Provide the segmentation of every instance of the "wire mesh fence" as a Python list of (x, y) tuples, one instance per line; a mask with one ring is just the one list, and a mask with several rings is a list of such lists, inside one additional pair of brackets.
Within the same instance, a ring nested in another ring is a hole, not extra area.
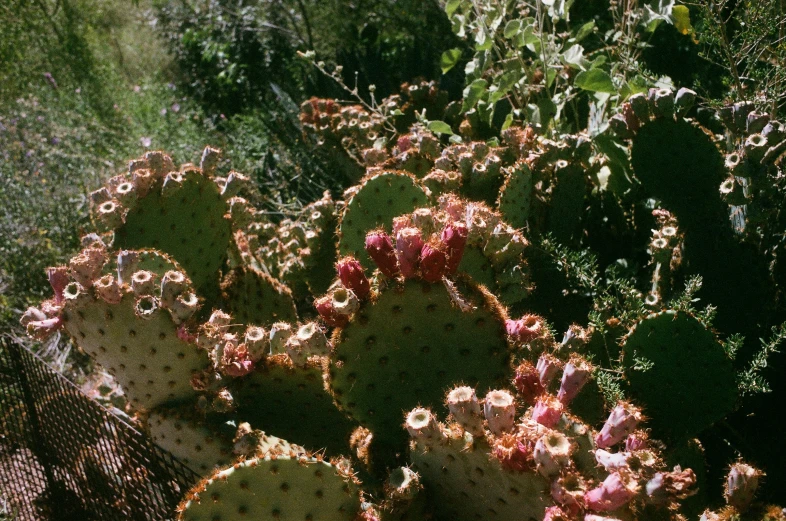
[(13, 520), (171, 520), (179, 500), (198, 479), (196, 474), (157, 446), (143, 433), (85, 395), (69, 381), (25, 348), (0, 337), (0, 497)]

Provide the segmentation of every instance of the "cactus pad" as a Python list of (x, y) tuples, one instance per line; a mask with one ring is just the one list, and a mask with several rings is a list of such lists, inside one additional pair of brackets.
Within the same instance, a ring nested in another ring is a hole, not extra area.
[(297, 314), (291, 292), (287, 287), (261, 271), (250, 267), (238, 267), (227, 274), (221, 285), (223, 303), (221, 307), (231, 313), (237, 321), (243, 324), (254, 324), (267, 326), (277, 321), (297, 321)]
[(713, 333), (694, 317), (684, 312), (668, 311), (651, 315), (638, 323), (623, 341), (623, 358), (626, 368), (626, 377), (630, 385), (632, 396), (641, 403), (647, 416), (652, 418), (650, 424), (657, 433), (672, 438), (685, 438), (696, 434), (724, 416), (733, 408), (737, 395), (735, 375), (731, 362)]
[(533, 180), (531, 171), (525, 162), (521, 161), (509, 169), (505, 182), (500, 192), (497, 207), (507, 223), (516, 228), (522, 228), (526, 227), (529, 216), (533, 186)]
[(399, 172), (386, 172), (368, 177), (347, 203), (339, 227), (339, 237), (338, 250), (341, 256), (351, 255), (357, 257), (366, 269), (374, 268), (374, 264), (368, 256), (364, 247), (367, 232), (379, 227), (384, 227), (387, 232), (391, 232), (391, 222), (394, 217), (410, 212), (416, 208), (425, 205), (428, 201), (426, 192), (417, 183), (413, 176)]
[(228, 468), (218, 471), (195, 486), (186, 496), (187, 500), (178, 507), (178, 521), (229, 521), (242, 519), (290, 521), (352, 521), (360, 509), (360, 499), (356, 486), (347, 475), (345, 469), (308, 455), (300, 448), (282, 441), (265, 450), (260, 446), (261, 456), (239, 462)]
[(409, 280), (397, 283), (381, 292), (375, 301), (364, 304), (349, 324), (333, 334), (335, 347), (330, 370), (330, 386), (340, 407), (363, 425), (372, 430), (376, 441), (403, 441), (405, 434), (401, 426), (401, 412), (419, 404), (439, 405), (442, 401), (446, 387), (459, 379), (485, 389), (506, 376), (509, 354), (504, 325), (504, 311), (492, 296), (472, 283), (460, 283), (460, 292), (442, 283), (431, 284)]

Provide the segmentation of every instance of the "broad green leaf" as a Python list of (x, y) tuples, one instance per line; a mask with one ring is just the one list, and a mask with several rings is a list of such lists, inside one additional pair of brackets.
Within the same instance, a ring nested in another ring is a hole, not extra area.
[(575, 78), (574, 83), (577, 87), (590, 91), (612, 93), (616, 92), (616, 90), (609, 74), (600, 69), (591, 69), (589, 70), (580, 72)]
[(486, 80), (482, 79), (477, 79), (464, 89), (464, 103), (462, 107), (462, 112), (465, 112), (473, 108), (481, 97), (485, 92), (488, 84)]
[(430, 121), (428, 125), (428, 129), (433, 132), (439, 134), (448, 134), (452, 135), (453, 133), (451, 127), (446, 123), (442, 121), (437, 120), (433, 121)]
[(579, 42), (585, 38), (592, 33), (595, 28), (595, 24), (594, 20), (593, 20), (586, 23), (579, 28), (576, 34), (575, 39), (576, 42)]
[(686, 35), (693, 33), (693, 28), (690, 19), (690, 13), (688, 7), (681, 5), (677, 6), (674, 6), (672, 10), (671, 16), (675, 27), (681, 34)]
[(442, 55), (440, 61), (441, 70), (443, 74), (447, 73), (450, 70), (457, 64), (462, 54), (460, 49), (456, 48), (445, 51)]
[(521, 31), (522, 27), (522, 22), (519, 18), (515, 20), (512, 20), (507, 23), (504, 29), (503, 34), (505, 38), (511, 38), (517, 35)]
[(513, 121), (513, 114), (511, 111), (506, 117), (501, 129), (503, 131), (510, 127), (512, 125)]
[(445, 6), (445, 11), (448, 17), (451, 17), (461, 4), (463, 0), (448, 0)]

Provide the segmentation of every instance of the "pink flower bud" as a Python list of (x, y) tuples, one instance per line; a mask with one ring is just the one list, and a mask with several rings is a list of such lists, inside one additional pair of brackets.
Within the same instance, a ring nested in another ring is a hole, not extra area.
[(538, 338), (542, 333), (544, 329), (544, 322), (542, 318), (536, 315), (528, 314), (517, 320), (506, 320), (506, 331), (512, 341), (518, 344), (526, 344)]
[(528, 361), (524, 361), (516, 368), (513, 383), (519, 394), (527, 404), (534, 404), (538, 396), (544, 393), (545, 389), (540, 380), (537, 369)]
[(635, 480), (626, 474), (618, 472), (614, 472), (607, 477), (599, 487), (587, 492), (584, 497), (586, 508), (599, 512), (615, 510), (625, 505), (635, 497), (638, 491), (638, 488)]
[(592, 372), (592, 367), (587, 361), (580, 357), (575, 356), (567, 363), (564, 370), (560, 388), (557, 397), (562, 403), (566, 405), (570, 403), (580, 391), (589, 379)]
[(620, 402), (611, 412), (600, 433), (596, 436), (595, 440), (597, 448), (606, 448), (610, 447), (626, 438), (630, 433), (634, 431), (642, 417), (639, 409), (628, 403)]
[(345, 287), (352, 290), (358, 298), (362, 300), (367, 297), (370, 292), (370, 286), (369, 281), (365, 274), (362, 266), (359, 261), (351, 257), (344, 257), (337, 262), (336, 267), (340, 280)]
[(398, 259), (401, 272), (405, 278), (412, 278), (416, 276), (417, 272), (419, 258), (423, 243), (420, 230), (416, 228), (408, 227), (399, 231), (396, 237), (396, 255)]
[(532, 419), (544, 426), (550, 428), (554, 427), (559, 421), (563, 413), (564, 407), (562, 403), (556, 397), (549, 395), (542, 395), (537, 401), (532, 411)]
[(509, 470), (520, 472), (530, 469), (529, 458), (531, 454), (530, 449), (514, 434), (507, 433), (493, 439), (491, 452), (492, 456), (498, 459), (503, 467)]
[(46, 269), (47, 277), (50, 284), (54, 292), (55, 301), (57, 304), (61, 304), (63, 300), (63, 294), (65, 287), (69, 284), (68, 273), (68, 268), (64, 266), (52, 267)]
[(365, 250), (384, 275), (390, 278), (395, 278), (399, 273), (399, 268), (395, 250), (390, 237), (383, 231), (372, 231), (367, 234), (365, 244)]
[(539, 381), (544, 388), (548, 387), (553, 379), (562, 367), (562, 362), (552, 355), (546, 354), (542, 354), (538, 360), (536, 368), (538, 373)]
[(459, 221), (453, 221), (446, 224), (441, 234), (441, 240), (447, 249), (447, 271), (450, 275), (456, 273), (462, 259), (468, 236), (468, 230), (465, 224)]
[(643, 450), (647, 448), (647, 434), (642, 431), (638, 431), (629, 435), (626, 439), (625, 446), (625, 450), (629, 452)]
[(429, 244), (424, 244), (421, 250), (420, 257), (420, 270), (422, 278), (428, 282), (433, 283), (440, 281), (446, 272), (447, 264), (447, 259), (445, 253)]
[(742, 463), (736, 463), (731, 466), (727, 479), (726, 487), (724, 495), (728, 504), (740, 510), (746, 509), (751, 502), (758, 488), (759, 478), (764, 474), (752, 466)]

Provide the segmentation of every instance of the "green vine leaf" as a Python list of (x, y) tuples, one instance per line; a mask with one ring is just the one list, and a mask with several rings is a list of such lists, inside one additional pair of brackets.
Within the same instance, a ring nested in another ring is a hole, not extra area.
[(585, 90), (597, 92), (613, 93), (617, 92), (609, 74), (602, 70), (598, 69), (591, 69), (589, 70), (580, 72), (575, 79), (575, 85), (580, 88)]

